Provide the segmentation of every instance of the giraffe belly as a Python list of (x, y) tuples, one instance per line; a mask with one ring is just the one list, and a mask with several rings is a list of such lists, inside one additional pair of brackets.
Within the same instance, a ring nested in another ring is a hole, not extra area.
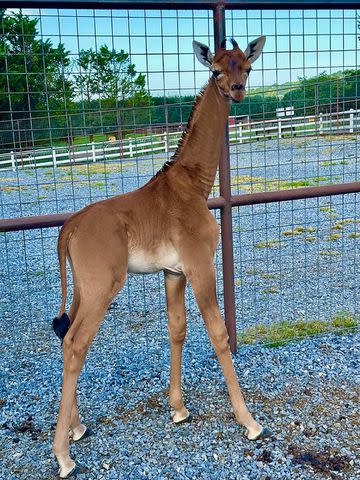
[(182, 273), (182, 268), (178, 253), (176, 251), (172, 246), (163, 246), (158, 248), (155, 252), (148, 252), (139, 248), (130, 250), (128, 262), (128, 273), (153, 273), (164, 270), (174, 273)]

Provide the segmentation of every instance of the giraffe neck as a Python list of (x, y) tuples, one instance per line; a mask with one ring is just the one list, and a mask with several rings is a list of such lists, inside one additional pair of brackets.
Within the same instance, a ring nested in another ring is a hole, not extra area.
[(175, 156), (174, 160), (177, 165), (176, 171), (177, 175), (182, 174), (191, 180), (192, 186), (207, 199), (213, 186), (220, 157), (224, 145), (225, 135), (225, 128), (229, 113), (230, 103), (220, 93), (212, 77), (201, 95), (195, 101), (188, 125)]

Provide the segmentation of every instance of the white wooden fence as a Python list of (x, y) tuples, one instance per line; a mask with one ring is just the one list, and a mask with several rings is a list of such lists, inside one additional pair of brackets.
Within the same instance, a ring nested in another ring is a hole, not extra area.
[[(108, 160), (119, 160), (161, 153), (167, 153), (174, 150), (182, 132), (174, 132), (115, 141), (77, 145), (34, 149), (29, 151), (13, 151), (0, 155), (0, 170), (11, 170), (15, 171), (20, 168), (29, 168), (65, 165), (94, 162)], [(229, 141), (234, 145), (257, 140), (309, 135), (313, 135), (353, 133), (359, 131), (359, 117), (360, 109), (356, 110), (351, 109), (346, 111), (328, 114), (321, 113), (317, 116), (291, 117), (283, 117), (269, 120), (246, 122), (230, 125), (229, 130)]]

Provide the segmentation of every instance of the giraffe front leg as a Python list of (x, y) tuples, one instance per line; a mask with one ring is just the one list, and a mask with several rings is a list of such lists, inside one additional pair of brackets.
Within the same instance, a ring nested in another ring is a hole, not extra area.
[(192, 287), (201, 313), (214, 349), (222, 369), (229, 394), (234, 414), (239, 424), (246, 428), (245, 435), (250, 440), (255, 440), (269, 435), (269, 430), (263, 427), (253, 418), (246, 405), (239, 385), (231, 357), (226, 327), (217, 304), (216, 293), (215, 276), (212, 261), (204, 259), (203, 263), (198, 264), (196, 269), (192, 268), (189, 280)]
[(183, 402), (181, 388), (181, 369), (182, 349), (186, 334), (185, 299), (184, 301), (186, 280), (183, 275), (165, 274), (165, 283), (168, 321), (168, 325), (171, 355), (170, 364), (170, 375), (169, 398), (169, 402), (172, 409), (172, 418), (175, 424), (179, 424), (187, 421), (191, 418)]

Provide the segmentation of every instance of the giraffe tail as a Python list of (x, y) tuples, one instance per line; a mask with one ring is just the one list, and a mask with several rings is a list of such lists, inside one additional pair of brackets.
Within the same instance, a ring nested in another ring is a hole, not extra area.
[(66, 307), (66, 293), (67, 289), (66, 268), (66, 260), (68, 247), (68, 243), (71, 232), (72, 233), (70, 229), (65, 227), (63, 227), (60, 233), (58, 241), (58, 258), (60, 274), (61, 284), (61, 291), (62, 297), (61, 304), (58, 315), (53, 319), (52, 323), (52, 327), (55, 333), (62, 341), (70, 327), (70, 320), (68, 316), (65, 311)]

